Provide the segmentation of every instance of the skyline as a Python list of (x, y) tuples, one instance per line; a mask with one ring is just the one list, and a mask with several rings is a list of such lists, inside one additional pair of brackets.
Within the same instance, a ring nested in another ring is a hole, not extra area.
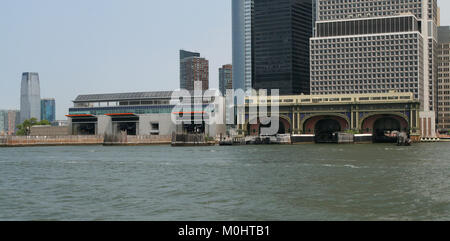
[[(80, 94), (171, 90), (179, 87), (179, 49), (198, 52), (210, 62), (210, 72), (209, 76), (211, 88), (218, 88), (218, 70), (222, 65), (231, 64), (231, 1), (207, 0), (160, 2), (140, 0), (126, 1), (115, 0), (111, 1), (103, 0), (91, 1), (83, 0), (69, 3), (53, 0), (34, 1), (28, 0), (4, 2), (0, 11), (0, 33), (7, 38), (0, 40), (0, 89), (4, 90), (0, 96), (0, 109), (20, 109), (20, 83), (22, 72), (38, 72), (41, 80), (41, 98), (56, 98), (57, 119), (64, 119), (76, 96)], [(438, 0), (442, 14), (450, 5), (448, 1)], [(441, 15), (441, 25), (450, 25), (450, 16)], [(198, 9), (209, 9), (200, 13)]]

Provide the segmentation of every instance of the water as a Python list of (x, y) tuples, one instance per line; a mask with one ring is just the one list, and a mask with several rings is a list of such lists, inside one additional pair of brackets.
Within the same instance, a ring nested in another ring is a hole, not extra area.
[(0, 148), (0, 220), (216, 220), (441, 220), (450, 220), (450, 145), (446, 143), (430, 143), (401, 148), (390, 144), (356, 145), (310, 145), (173, 148), (168, 146), (114, 147), (93, 146), (66, 147)]

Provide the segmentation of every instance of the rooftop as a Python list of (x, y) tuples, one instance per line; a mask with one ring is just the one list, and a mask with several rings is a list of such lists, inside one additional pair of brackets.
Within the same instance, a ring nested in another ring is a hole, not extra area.
[(76, 102), (99, 101), (108, 101), (123, 100), (144, 99), (167, 98), (171, 98), (173, 91), (157, 91), (153, 92), (142, 92), (120, 93), (98, 94), (81, 95), (77, 96), (77, 98), (73, 101)]
[[(130, 100), (163, 99), (170, 99), (175, 91), (154, 91), (150, 92), (140, 92), (120, 93), (98, 94), (79, 95), (73, 102), (94, 102), (111, 101)], [(189, 91), (192, 97), (193, 91)]]

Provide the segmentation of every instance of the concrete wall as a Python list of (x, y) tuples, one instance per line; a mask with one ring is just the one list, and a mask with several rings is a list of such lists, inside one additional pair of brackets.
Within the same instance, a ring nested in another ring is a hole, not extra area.
[(110, 116), (100, 115), (101, 116), (97, 116), (98, 120), (97, 128), (97, 132), (96, 134), (101, 136), (108, 135), (112, 135), (113, 133), (112, 124), (112, 120)]
[[(157, 134), (165, 136), (166, 135), (171, 135), (173, 134), (171, 133), (176, 131), (176, 127), (174, 123), (172, 122), (171, 118), (171, 114), (150, 114), (146, 115), (139, 115), (140, 119), (139, 124), (139, 129), (138, 131), (139, 135), (148, 135)], [(159, 124), (159, 132), (156, 131), (158, 130), (153, 130), (152, 128), (152, 124)]]
[(206, 133), (205, 133), (207, 136), (214, 137), (220, 136), (221, 135), (219, 134), (226, 135), (226, 125), (224, 124), (214, 124), (210, 125), (207, 125)]
[(117, 135), (115, 136), (105, 136), (104, 144), (107, 145), (151, 145), (166, 144), (170, 144), (172, 139), (172, 136), (168, 135), (152, 135), (140, 136), (142, 135), (137, 136), (121, 135)]
[(61, 126), (34, 126), (31, 128), (31, 132), (30, 135), (33, 136), (66, 136), (70, 134), (69, 131), (69, 127), (65, 126), (59, 127)]
[(436, 132), (436, 125), (435, 112), (429, 111), (423, 111), (419, 113), (420, 117), (419, 116), (420, 121), (421, 133), (422, 138), (435, 138), (437, 137)]
[(4, 138), (0, 138), (0, 146), (6, 146), (10, 147), (19, 146), (42, 146), (71, 145), (98, 145), (103, 144), (103, 137), (97, 136), (37, 136), (8, 136)]

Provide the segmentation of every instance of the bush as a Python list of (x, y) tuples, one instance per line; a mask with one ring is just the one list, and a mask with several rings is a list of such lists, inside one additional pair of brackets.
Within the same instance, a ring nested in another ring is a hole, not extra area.
[(361, 133), (357, 130), (350, 129), (343, 132), (345, 132), (346, 133), (356, 135), (354, 134), (359, 134)]
[(16, 133), (16, 135), (21, 136), (26, 136), (30, 135), (31, 129), (32, 126), (39, 125), (51, 125), (51, 123), (47, 120), (43, 120), (39, 122), (38, 122), (36, 118), (32, 118), (26, 120), (21, 124), (17, 126), (18, 130)]

